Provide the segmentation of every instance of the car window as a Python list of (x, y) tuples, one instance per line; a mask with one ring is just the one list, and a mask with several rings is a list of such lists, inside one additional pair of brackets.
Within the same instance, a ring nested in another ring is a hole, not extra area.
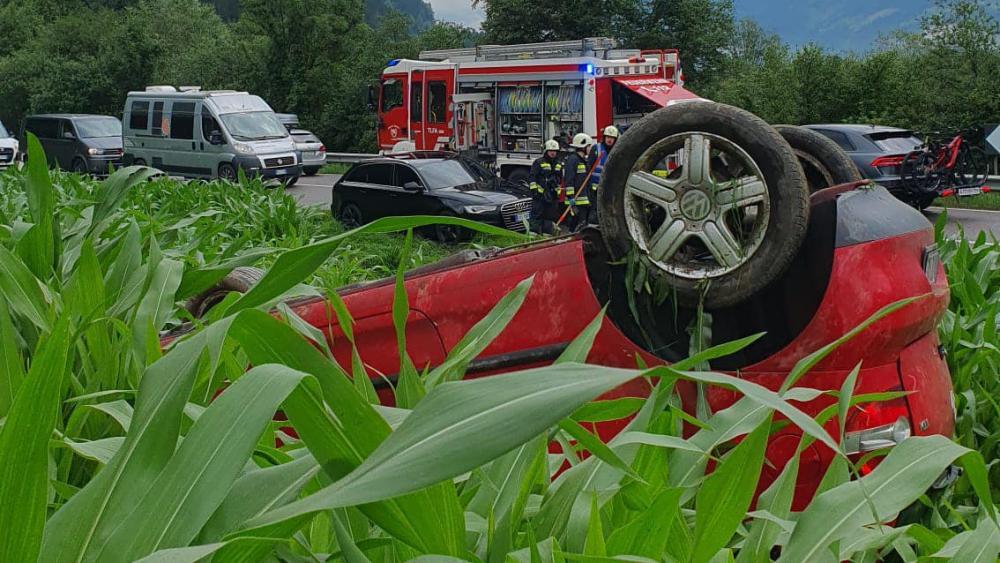
[(164, 126), (163, 113), (164, 102), (158, 101), (153, 104), (152, 121), (152, 132), (154, 135), (163, 136), (164, 134), (163, 130)]
[(449, 159), (422, 163), (419, 168), (421, 174), (426, 182), (425, 187), (432, 190), (442, 188), (472, 184), (482, 180), (475, 171), (459, 159)]
[(871, 134), (866, 136), (877, 145), (882, 150), (886, 152), (899, 153), (906, 153), (914, 150), (917, 146), (922, 144), (922, 140), (914, 135), (911, 131), (891, 131)]
[(403, 98), (402, 85), (401, 81), (394, 79), (388, 79), (382, 84), (381, 109), (383, 112), (402, 105)]
[(408, 166), (401, 164), (397, 164), (395, 172), (395, 180), (393, 184), (394, 185), (401, 188), (408, 182), (415, 182), (421, 185), (423, 184), (416, 172)]
[(194, 116), (195, 102), (174, 102), (171, 108), (171, 112), (169, 128), (169, 134), (170, 138), (179, 139), (193, 139), (194, 123)]
[(855, 151), (856, 148), (845, 133), (838, 131), (821, 129), (817, 131), (828, 137), (846, 151)]
[(64, 139), (66, 138), (66, 134), (69, 133), (76, 137), (76, 132), (70, 120), (66, 119), (58, 119), (59, 125), (57, 136)]
[(353, 182), (386, 185), (392, 185), (392, 164), (366, 164), (354, 168), (347, 173), (344, 180)]
[(52, 119), (40, 118), (28, 119), (25, 125), (25, 130), (33, 134), (40, 139), (50, 139), (58, 137), (59, 129), (57, 120)]
[(210, 140), (212, 133), (215, 132), (221, 134), (221, 129), (216, 119), (203, 108), (201, 115), (201, 119), (202, 135), (205, 140)]
[(113, 117), (89, 117), (76, 119), (75, 124), (80, 137), (85, 139), (92, 138), (101, 138), (120, 137), (122, 133), (121, 121)]
[(129, 124), (129, 128), (133, 130), (144, 130), (148, 129), (149, 107), (149, 101), (133, 101), (131, 106)]

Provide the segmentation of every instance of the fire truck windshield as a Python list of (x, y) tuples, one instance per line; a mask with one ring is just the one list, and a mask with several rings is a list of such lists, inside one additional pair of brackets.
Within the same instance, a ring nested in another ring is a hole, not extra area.
[(234, 139), (242, 141), (251, 141), (284, 138), (288, 136), (287, 131), (273, 112), (265, 111), (247, 112), (222, 114), (221, 119), (229, 133)]

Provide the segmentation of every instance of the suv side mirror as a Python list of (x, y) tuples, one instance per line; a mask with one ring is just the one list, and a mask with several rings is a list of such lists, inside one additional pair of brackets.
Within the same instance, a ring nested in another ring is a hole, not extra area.
[(209, 135), (208, 140), (210, 144), (215, 145), (222, 145), (224, 142), (223, 137), (221, 132), (217, 130), (213, 130)]
[(422, 192), (423, 188), (420, 183), (414, 181), (410, 181), (403, 184), (403, 190), (414, 192)]

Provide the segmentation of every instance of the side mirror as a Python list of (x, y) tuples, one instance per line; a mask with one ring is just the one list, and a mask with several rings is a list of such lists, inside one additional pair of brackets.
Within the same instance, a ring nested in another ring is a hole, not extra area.
[(209, 143), (213, 145), (222, 145), (224, 142), (224, 140), (221, 132), (216, 130), (211, 132), (209, 136)]
[(414, 192), (423, 192), (423, 187), (419, 183), (414, 181), (404, 183), (403, 188), (404, 190)]
[(71, 140), (75, 140), (76, 138), (75, 134), (73, 132), (69, 131), (65, 131), (63, 134), (63, 138), (66, 139)]

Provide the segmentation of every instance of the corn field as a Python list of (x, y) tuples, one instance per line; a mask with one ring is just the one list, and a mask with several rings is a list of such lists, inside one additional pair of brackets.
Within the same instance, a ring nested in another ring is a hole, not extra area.
[[(0, 561), (348, 561), (598, 562), (615, 560), (697, 562), (822, 561), (996, 561), (1000, 546), (997, 510), (1000, 372), (1000, 245), (995, 240), (951, 241), (939, 237), (952, 289), (951, 307), (940, 328), (956, 388), (957, 436), (911, 437), (888, 452), (874, 471), (861, 477), (852, 460), (841, 454), (823, 478), (820, 494), (800, 513), (791, 510), (798, 463), (792, 462), (753, 504), (769, 432), (789, 422), (803, 429), (801, 449), (818, 440), (839, 451), (840, 436), (828, 434), (821, 423), (873, 398), (854, 395), (852, 388), (814, 390), (791, 385), (832, 347), (805, 358), (789, 375), (787, 391), (775, 392), (732, 376), (695, 369), (748, 344), (751, 339), (716, 345), (670, 367), (615, 369), (582, 363), (603, 319), (597, 317), (552, 366), (464, 381), (464, 368), (495, 336), (494, 321), (513, 316), (531, 285), (526, 279), (469, 333), (441, 367), (422, 373), (404, 364), (395, 407), (380, 406), (362, 365), (341, 366), (290, 308), (274, 306), (292, 295), (324, 293), (344, 283), (397, 273), (395, 316), (407, 317), (401, 271), (444, 255), (449, 249), (404, 234), (440, 218), (384, 219), (345, 233), (322, 212), (297, 208), (291, 197), (256, 184), (188, 183), (153, 177), (152, 169), (128, 167), (99, 182), (49, 170), (37, 141), (30, 139), (28, 166), (0, 174), (0, 294)], [(181, 305), (235, 268), (255, 264), (269, 269), (246, 294), (231, 293), (201, 320), (191, 319)], [(682, 411), (673, 386), (683, 380), (732, 388), (743, 398), (700, 422)], [(638, 376), (656, 385), (649, 398), (628, 406), (594, 398)], [(585, 423), (634, 415), (625, 431), (606, 444), (585, 429)], [(813, 420), (794, 405), (822, 392), (838, 395), (838, 404)], [(962, 467), (961, 477), (942, 491), (930, 487), (952, 463)], [(184, 321), (194, 328), (163, 350), (159, 335)], [(501, 231), (456, 219), (443, 219), (500, 238)], [(566, 445), (559, 454), (548, 451), (550, 441)], [(691, 436), (680, 432), (684, 423), (698, 428)]]

